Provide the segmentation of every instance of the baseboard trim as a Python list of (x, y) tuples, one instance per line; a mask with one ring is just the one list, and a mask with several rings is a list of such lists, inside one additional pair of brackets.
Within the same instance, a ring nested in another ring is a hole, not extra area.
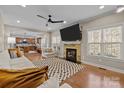
[(109, 70), (116, 72), (123, 73), (124, 75), (124, 70), (119, 69), (108, 66), (97, 64), (89, 62), (84, 61), (83, 63), (91, 65), (98, 67), (99, 67)]

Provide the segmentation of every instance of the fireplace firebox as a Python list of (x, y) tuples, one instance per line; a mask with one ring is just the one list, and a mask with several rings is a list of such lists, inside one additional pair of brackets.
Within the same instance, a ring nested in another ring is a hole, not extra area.
[(66, 51), (66, 60), (68, 60), (72, 62), (75, 62), (76, 64), (77, 59), (76, 55), (77, 57), (77, 50), (75, 49), (67, 48)]

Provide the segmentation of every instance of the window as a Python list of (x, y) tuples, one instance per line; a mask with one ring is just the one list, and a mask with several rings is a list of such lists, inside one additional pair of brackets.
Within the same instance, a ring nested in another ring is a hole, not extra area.
[(121, 26), (117, 26), (117, 27), (106, 28), (97, 30), (94, 30), (88, 31), (88, 43), (89, 51), (89, 55), (98, 55), (110, 57), (120, 58), (120, 48), (122, 40), (122, 28)]
[(14, 44), (16, 43), (16, 38), (14, 37), (8, 37), (8, 43), (11, 44), (9, 43)]
[(60, 49), (60, 40), (61, 40), (60, 36), (53, 36), (52, 39), (52, 46), (55, 51), (61, 50)]
[(89, 31), (88, 34), (88, 39), (89, 47), (89, 51), (90, 55), (100, 55), (101, 53), (101, 30), (96, 30), (92, 31)]
[(53, 46), (61, 44), (60, 43), (60, 37), (58, 36), (53, 36), (52, 39), (52, 44)]
[(48, 44), (49, 40), (48, 42), (49, 38), (48, 34), (46, 34), (42, 37), (41, 42), (41, 47), (48, 47)]

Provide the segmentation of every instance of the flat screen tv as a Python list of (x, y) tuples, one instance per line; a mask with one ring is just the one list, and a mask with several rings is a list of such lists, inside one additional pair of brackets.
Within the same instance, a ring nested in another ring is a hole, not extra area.
[(71, 26), (60, 30), (61, 37), (62, 41), (81, 41), (82, 37), (82, 34), (79, 27), (79, 24), (78, 24)]

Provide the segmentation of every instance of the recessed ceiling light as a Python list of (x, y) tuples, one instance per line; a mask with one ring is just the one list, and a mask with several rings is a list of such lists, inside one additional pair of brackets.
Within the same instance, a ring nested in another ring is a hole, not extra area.
[(21, 5), (22, 7), (26, 7), (26, 5)]
[(120, 12), (124, 11), (124, 6), (121, 6), (117, 8), (116, 13), (120, 13)]
[(17, 20), (17, 23), (20, 23), (20, 20)]
[(99, 6), (99, 9), (104, 9), (104, 7), (106, 6), (103, 5)]
[(67, 23), (67, 21), (62, 22), (65, 23)]

